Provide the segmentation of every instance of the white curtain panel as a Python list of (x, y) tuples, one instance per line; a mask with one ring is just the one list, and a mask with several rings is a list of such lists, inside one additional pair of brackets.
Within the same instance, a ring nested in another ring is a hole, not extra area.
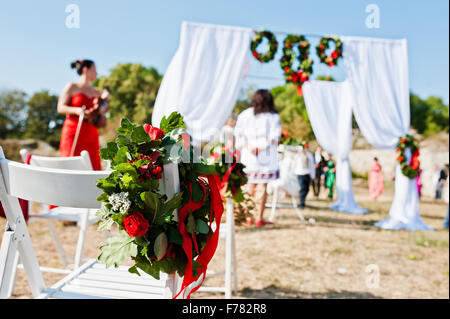
[(348, 82), (311, 81), (305, 83), (303, 86), (304, 99), (311, 125), (316, 138), (320, 145), (329, 153), (333, 154), (336, 161), (336, 184), (338, 200), (330, 206), (331, 209), (352, 214), (361, 214), (369, 212), (361, 207), (355, 202), (353, 191), (350, 165), (348, 154), (352, 147), (352, 112), (351, 105), (348, 101)]
[[(341, 37), (343, 44), (343, 59), (347, 74), (347, 80), (350, 86), (349, 95), (356, 121), (363, 135), (375, 147), (385, 149), (391, 149), (395, 148), (400, 137), (408, 132), (410, 124), (410, 114), (408, 68), (407, 43), (405, 39), (394, 40), (354, 37)], [(376, 224), (377, 226), (387, 229), (430, 230), (430, 228), (421, 221), (419, 210), (419, 201), (414, 179), (409, 179), (402, 174), (399, 166), (397, 165), (395, 180), (395, 192), (394, 199), (389, 212), (390, 217)]]
[(238, 27), (204, 24), (189, 22), (183, 22), (181, 28), (180, 45), (165, 74), (158, 92), (152, 117), (152, 124), (158, 126), (163, 116), (175, 111), (180, 112), (184, 117), (188, 130), (192, 137), (194, 142), (209, 141), (218, 136), (225, 122), (230, 115), (237, 99), (243, 77), (244, 67), (251, 57), (249, 48), (252, 29)]

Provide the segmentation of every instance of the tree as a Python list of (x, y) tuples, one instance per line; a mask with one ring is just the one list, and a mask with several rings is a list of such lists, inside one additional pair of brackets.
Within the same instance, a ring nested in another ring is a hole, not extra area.
[(59, 145), (61, 131), (65, 116), (58, 113), (57, 108), (58, 96), (49, 94), (49, 91), (45, 90), (34, 93), (27, 103), (28, 107), (27, 118), (25, 122), (25, 128), (23, 137), (28, 138), (33, 138), (43, 140), (49, 142), (53, 147), (57, 148)]
[(279, 111), (282, 127), (288, 130), (292, 136), (301, 140), (313, 140), (314, 136), (307, 112), (303, 96), (299, 96), (297, 92), (297, 86), (290, 83), (285, 85), (272, 88), (271, 92), (273, 96), (277, 110)]
[(411, 126), (415, 128), (419, 133), (426, 136), (443, 131), (449, 132), (449, 106), (444, 104), (441, 98), (432, 96), (424, 100), (412, 93), (410, 95), (411, 121)]
[(4, 139), (8, 137), (10, 138), (22, 136), (23, 131), (26, 108), (26, 93), (22, 91), (18, 90), (11, 90), (9, 91), (4, 91), (0, 92), (0, 138)]
[(102, 77), (94, 84), (100, 88), (103, 88), (108, 85), (111, 91), (110, 110), (111, 117), (126, 117), (137, 123), (150, 123), (153, 109), (159, 87), (162, 79), (162, 75), (158, 73), (156, 69), (152, 67), (147, 68), (139, 64), (125, 63), (127, 64), (119, 64), (111, 70), (110, 75)]

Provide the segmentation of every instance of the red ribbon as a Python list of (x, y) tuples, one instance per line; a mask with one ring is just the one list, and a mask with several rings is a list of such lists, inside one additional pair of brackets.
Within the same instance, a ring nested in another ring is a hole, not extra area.
[[(225, 195), (228, 187), (228, 183), (229, 177), (232, 172), (236, 166), (238, 161), (240, 157), (240, 151), (235, 149), (233, 153), (231, 153), (228, 148), (227, 150), (226, 148), (227, 153), (233, 156), (233, 165), (227, 170), (222, 179), (222, 181), (220, 181), (220, 179), (216, 179), (216, 181), (219, 180), (218, 185), (220, 185), (220, 194), (223, 201), (225, 199)], [(242, 177), (240, 173), (238, 172), (240, 177)]]
[[(206, 182), (202, 179), (198, 179), (198, 181), (202, 187), (203, 197), (200, 202), (196, 202), (192, 201), (192, 185), (189, 181), (190, 197), (188, 204), (180, 209), (179, 214), (178, 228), (183, 238), (183, 249), (188, 259), (181, 289), (174, 298), (175, 300), (183, 291), (183, 294), (188, 286), (203, 276), (201, 283), (192, 289), (187, 296), (187, 299), (190, 299), (191, 294), (198, 290), (203, 283), (208, 265), (216, 250), (218, 243), (220, 227), (220, 222), (224, 209), (217, 182), (218, 175), (201, 175), (201, 177), (206, 177), (210, 188), (211, 200), (210, 225), (208, 226), (211, 227), (213, 213), (217, 226), (211, 237), (207, 241), (202, 251), (199, 255), (196, 260), (201, 265), (198, 269), (198, 275), (193, 277), (192, 266), (192, 245), (191, 238), (187, 230), (184, 222), (190, 213), (202, 207), (206, 197)], [(198, 250), (195, 233), (192, 237), (196, 249), (198, 254)]]

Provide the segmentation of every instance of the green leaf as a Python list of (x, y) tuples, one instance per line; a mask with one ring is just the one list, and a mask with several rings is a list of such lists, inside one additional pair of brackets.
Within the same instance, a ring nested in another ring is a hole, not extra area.
[(154, 262), (149, 262), (147, 258), (143, 256), (139, 255), (137, 256), (132, 258), (135, 262), (135, 266), (153, 277), (158, 280), (160, 279), (160, 268), (158, 263)]
[(121, 120), (121, 127), (117, 128), (117, 132), (123, 135), (127, 136), (131, 136), (133, 129), (135, 126), (129, 119), (125, 118)]
[(129, 268), (128, 271), (128, 272), (136, 274), (139, 276), (140, 276), (140, 274), (136, 266), (133, 266)]
[(196, 222), (198, 232), (204, 234), (208, 234), (209, 232), (209, 228), (207, 224), (201, 219), (197, 219)]
[(102, 205), (100, 209), (96, 212), (96, 216), (100, 219), (104, 219), (111, 215), (112, 213), (112, 211), (104, 205)]
[(201, 186), (198, 184), (200, 183), (192, 183), (192, 200), (195, 202), (200, 202), (203, 198), (203, 192)]
[(131, 135), (131, 141), (137, 144), (148, 142), (150, 142), (150, 138), (148, 134), (145, 131), (143, 127), (144, 126), (138, 126), (134, 128)]
[(123, 235), (119, 237), (111, 237), (107, 239), (107, 244), (101, 247), (100, 246), (101, 253), (97, 260), (105, 263), (107, 268), (113, 265), (117, 268), (122, 261), (129, 255), (134, 256), (137, 254), (137, 247), (134, 242), (134, 238), (131, 238)]
[(167, 119), (164, 115), (160, 122), (160, 129), (164, 131), (167, 134), (171, 132), (173, 130), (177, 128), (185, 128), (186, 126), (180, 113), (173, 111)]
[(182, 194), (182, 192), (175, 194), (171, 199), (162, 204), (160, 211), (158, 215), (158, 219), (154, 221), (156, 222), (154, 223), (161, 223), (166, 217), (174, 215), (173, 214), (175, 209), (177, 209), (181, 207), (182, 199), (183, 199)]
[(157, 212), (158, 212), (160, 204), (159, 197), (160, 195), (156, 193), (149, 191), (141, 193), (141, 198), (144, 202), (150, 209), (156, 213)]
[(170, 227), (168, 229), (168, 240), (178, 245), (182, 245), (183, 243), (183, 238), (181, 234), (176, 228)]
[(108, 219), (101, 220), (99, 221), (98, 226), (98, 231), (110, 230), (113, 224), (114, 224), (114, 220), (111, 218), (106, 218)]
[(196, 231), (196, 224), (195, 219), (191, 213), (188, 217), (187, 219), (188, 221), (186, 227), (187, 231), (192, 235), (194, 235)]
[(215, 165), (197, 164), (195, 164), (195, 170), (198, 175), (212, 175), (217, 173), (216, 170)]
[(111, 160), (115, 157), (118, 150), (118, 147), (115, 142), (108, 142), (106, 147), (101, 149), (100, 150), (100, 157), (104, 160)]
[[(139, 153), (148, 154), (152, 152), (153, 150), (161, 145), (161, 140), (153, 140), (155, 141), (151, 141), (143, 143), (137, 146), (137, 149)], [(147, 134), (146, 132), (145, 134)], [(148, 138), (148, 135), (147, 136)]]
[(127, 163), (127, 160), (131, 160), (131, 157), (128, 152), (128, 148), (127, 146), (123, 146), (118, 150), (114, 159), (114, 164), (117, 165), (123, 163)]
[(136, 181), (136, 178), (135, 178), (128, 173), (127, 173), (122, 177), (122, 181), (123, 185), (125, 188), (129, 188), (131, 183)]
[(109, 199), (109, 195), (106, 193), (102, 193), (99, 197), (98, 195), (97, 201), (104, 202), (108, 202)]
[(165, 255), (167, 250), (168, 244), (168, 239), (166, 234), (164, 233), (166, 232), (163, 232), (159, 234), (155, 240), (154, 247), (154, 251), (157, 258), (157, 260), (161, 260)]

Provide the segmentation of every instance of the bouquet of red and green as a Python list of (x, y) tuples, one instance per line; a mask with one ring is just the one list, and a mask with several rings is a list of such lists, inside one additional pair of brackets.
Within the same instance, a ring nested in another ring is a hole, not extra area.
[[(219, 222), (214, 232), (210, 226), (214, 220), (220, 222), (223, 211), (223, 204), (220, 196), (215, 165), (209, 165), (202, 159), (193, 160), (194, 155), (193, 148), (189, 144), (190, 138), (186, 131), (182, 116), (174, 111), (168, 118), (163, 117), (159, 128), (146, 124), (137, 126), (124, 118), (118, 130), (118, 137), (99, 151), (102, 159), (110, 161), (112, 170), (110, 176), (97, 180), (97, 186), (104, 192), (97, 198), (104, 203), (96, 215), (100, 218), (99, 230), (109, 229), (115, 224), (119, 227), (120, 237), (109, 237), (106, 245), (102, 246), (99, 258), (108, 267), (113, 265), (117, 267), (128, 255), (135, 264), (128, 270), (139, 275), (138, 269), (145, 272), (159, 280), (160, 272), (171, 274), (176, 272), (180, 277), (184, 276), (181, 292), (190, 284), (205, 275), (207, 266), (215, 252), (218, 242)], [(178, 163), (180, 186), (180, 191), (170, 198), (159, 192), (160, 181), (164, 173), (164, 164)], [(179, 160), (185, 155), (191, 160), (184, 164)], [(199, 286), (190, 292), (197, 290)]]
[(223, 199), (228, 198), (232, 198), (235, 203), (239, 203), (245, 200), (242, 189), (242, 186), (246, 184), (248, 180), (246, 173), (244, 171), (245, 165), (240, 162), (240, 152), (237, 150), (233, 150), (221, 143), (217, 143), (210, 151), (211, 156), (207, 163), (215, 165), (215, 168), (220, 179), (220, 192)]
[(304, 143), (294, 137), (290, 136), (289, 132), (286, 129), (281, 132), (280, 140), (279, 138), (279, 144), (293, 146), (302, 146)]

